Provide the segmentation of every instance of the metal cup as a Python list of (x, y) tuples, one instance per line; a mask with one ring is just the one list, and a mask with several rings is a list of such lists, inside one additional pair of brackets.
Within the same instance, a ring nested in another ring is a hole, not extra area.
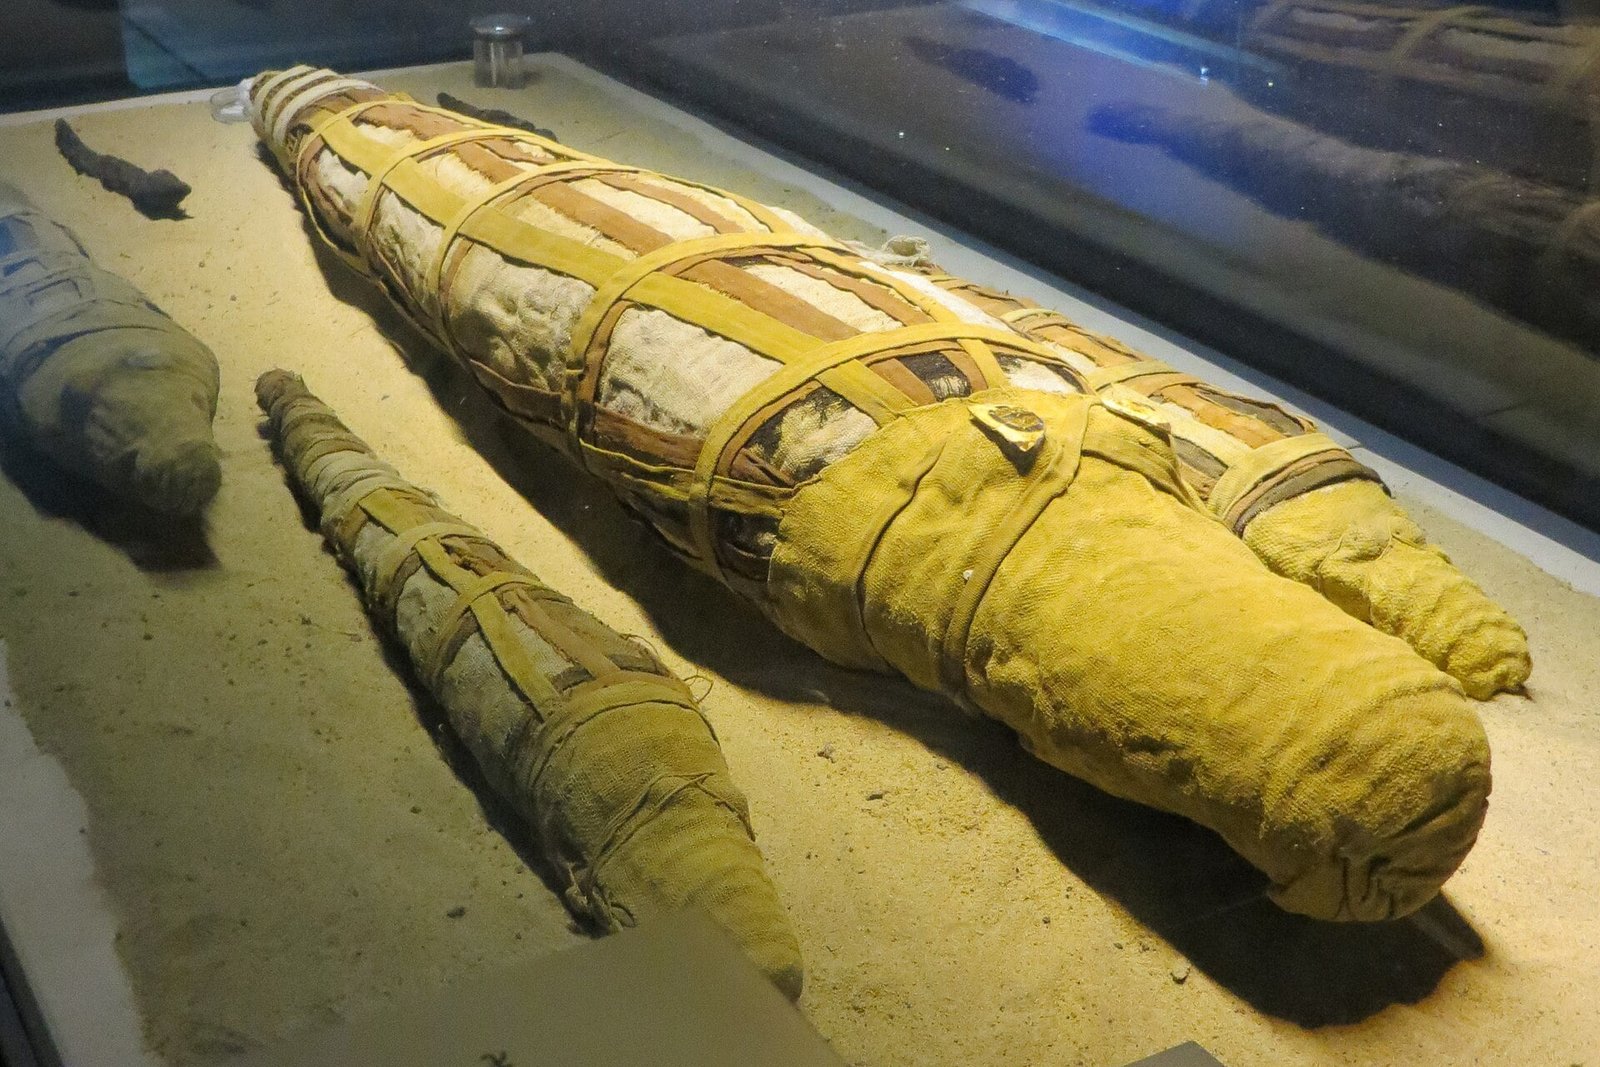
[(525, 74), (522, 63), (523, 51), (523, 35), (530, 21), (526, 16), (514, 14), (496, 14), (474, 18), (471, 23), (474, 36), (474, 84), (480, 87), (521, 88), (525, 81)]

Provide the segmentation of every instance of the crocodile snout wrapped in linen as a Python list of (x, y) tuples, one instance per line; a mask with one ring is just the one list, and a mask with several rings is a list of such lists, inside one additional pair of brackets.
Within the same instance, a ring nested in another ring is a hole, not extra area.
[(1519, 684), (1527, 663), (1520, 632), (1452, 569), (1462, 613), (1436, 616), (1418, 599), (1377, 612), (1264, 555), (1330, 556), (1323, 529), (1246, 539), (1297, 501), (1339, 502), (1352, 486), (1394, 508), (1369, 471), (1307, 423), (1270, 405), (1230, 396), (1015, 301), (908, 259), (873, 255), (833, 240), (789, 212), (697, 183), (603, 160), (536, 135), (465, 118), (327, 71), (299, 68), (260, 75), (251, 85), (253, 119), (328, 244), (459, 360), (511, 419), (601, 479), (680, 555), (759, 607), (784, 630), (839, 664), (896, 672), (1009, 724), (1037, 756), (1111, 792), (1189, 817), (1215, 830), (1269, 877), (1284, 907), (1326, 919), (1385, 919), (1427, 902), (1474, 844), (1490, 787), (1488, 742), (1460, 683), (1374, 624), (1401, 634), (1451, 671), (1452, 633), (1486, 634), (1497, 685)]

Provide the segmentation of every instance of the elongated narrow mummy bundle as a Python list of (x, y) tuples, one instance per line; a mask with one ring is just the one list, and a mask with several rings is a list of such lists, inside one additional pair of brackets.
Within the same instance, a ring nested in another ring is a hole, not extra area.
[(745, 799), (733, 783), (713, 731), (687, 689), (648, 649), (621, 636), (538, 580), (474, 527), (467, 525), (384, 463), (293, 375), (273, 370), (257, 381), (257, 394), (290, 479), (318, 511), (324, 536), (358, 579), (374, 619), (397, 636), (415, 669), (496, 791), (528, 822), (551, 865), (565, 881), (564, 901), (574, 914), (608, 932), (690, 906), (701, 907), (728, 930), (779, 988), (798, 998), (803, 978), (798, 945), (755, 844)]
[[(1311, 501), (1309, 512), (1278, 526), (1289, 554), (1321, 559), (1353, 484), (1386, 501), (1368, 472), (1303, 423), (1271, 430), (1272, 411), (1238, 401), (1228, 433), (1205, 420), (1230, 407), (1225, 394), (1175, 390), (1154, 406), (1110, 371), (1102, 403), (1090, 379), (1125, 359), (1112, 349), (1023, 333), (945, 276), (866, 258), (786, 212), (707, 186), (601, 160), (529, 133), (475, 122), (325, 71), (298, 68), (253, 80), (253, 119), (331, 246), (460, 360), (513, 420), (603, 480), (681, 555), (760, 607), (784, 630), (839, 664), (896, 672), (1010, 724), (1039, 757), (1115, 793), (1179, 813), (1211, 827), (1269, 876), (1283, 906), (1323, 918), (1385, 919), (1430, 900), (1474, 842), (1490, 791), (1486, 738), (1458, 684), (1399, 641), (1363, 624), (1305, 585), (1274, 575), (1211, 510), (1261, 520)], [(1476, 634), (1499, 616), (1478, 596), (1438, 612), (1407, 594), (1392, 628)], [(1203, 455), (1223, 466), (1204, 492), (1190, 482)], [(1378, 571), (1380, 587), (1414, 590), (1412, 570)], [(1238, 438), (1258, 424), (1269, 428), (1263, 452)], [(1335, 560), (1360, 576), (1370, 560)]]
[(0, 415), (43, 455), (125, 498), (161, 511), (179, 514), (195, 513), (215, 495), (220, 483), (220, 459), (211, 428), (218, 394), (218, 368), (214, 355), (124, 280), (95, 266), (72, 232), (45, 216), (14, 188), (0, 182)]

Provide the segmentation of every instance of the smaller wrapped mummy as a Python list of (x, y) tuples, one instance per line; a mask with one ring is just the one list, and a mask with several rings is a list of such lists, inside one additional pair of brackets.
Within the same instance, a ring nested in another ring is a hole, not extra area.
[(319, 512), (323, 535), (358, 579), (372, 614), (398, 637), (417, 672), (497, 792), (527, 820), (552, 867), (565, 880), (564, 899), (573, 914), (608, 932), (695, 905), (725, 927), (781, 991), (798, 998), (803, 978), (798, 945), (754, 842), (745, 799), (731, 779), (714, 733), (687, 689), (644, 647), (621, 636), (542, 583), (478, 531), (443, 509), (430, 494), (402, 480), (293, 375), (273, 370), (257, 381), (257, 394), (292, 482)]
[(18, 190), (0, 182), (0, 416), (29, 443), (63, 467), (91, 479), (121, 497), (166, 513), (194, 514), (214, 496), (220, 484), (220, 460), (212, 429), (218, 391), (218, 365), (209, 349), (166, 316), (128, 282), (95, 266), (72, 232), (40, 213)]

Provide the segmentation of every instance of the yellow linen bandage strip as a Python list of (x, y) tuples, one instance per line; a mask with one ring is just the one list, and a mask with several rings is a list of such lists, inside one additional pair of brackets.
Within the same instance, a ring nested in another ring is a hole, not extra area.
[(377, 268), (371, 257), (371, 238), (377, 205), (391, 172), (405, 164), (414, 163), (419, 157), (458, 145), (500, 137), (498, 128), (462, 130), (417, 142), (400, 149), (392, 149), (392, 154), (381, 167), (371, 173), (367, 186), (353, 213), (356, 226), (356, 239), (363, 258), (376, 273)]
[[(500, 667), (524, 697), (532, 716), (542, 720), (548, 713), (544, 710), (553, 707), (562, 698), (548, 678), (532, 660), (510, 617), (500, 605), (497, 598), (477, 598), (470, 607), (480, 634)], [(531, 578), (526, 584), (528, 588), (543, 591), (545, 587)], [(448, 665), (447, 661), (440, 665), (438, 678)]]
[(430, 514), (437, 504), (431, 497), (416, 498), (421, 491), (413, 486), (408, 494), (395, 492), (370, 496), (361, 501), (361, 507), (375, 520), (392, 532), (404, 531), (418, 524), (419, 513), (425, 510)]
[[(551, 724), (552, 734), (540, 744), (537, 760), (525, 771), (526, 781), (533, 785), (540, 781), (551, 761), (579, 730), (597, 717), (630, 706), (654, 702), (678, 705), (694, 712), (715, 739), (715, 731), (685, 687), (681, 689), (656, 676), (636, 676), (611, 684), (602, 678), (575, 688), (566, 698), (555, 697), (562, 703), (547, 706), (559, 709), (559, 721)], [(545, 714), (540, 719), (546, 721), (557, 716)]]
[(572, 352), (575, 361), (582, 361), (601, 322), (614, 304), (626, 297), (631, 289), (650, 275), (674, 267), (682, 269), (700, 261), (757, 254), (763, 251), (796, 248), (842, 247), (828, 239), (796, 233), (735, 232), (677, 241), (637, 257), (618, 270), (599, 287), (572, 330)]
[[(459, 235), (491, 248), (506, 258), (574, 277), (596, 286), (627, 260), (621, 257), (539, 228), (515, 217), (495, 206), (491, 206), (466, 220), (460, 228)], [(415, 203), (407, 193), (400, 193), (409, 202)], [(445, 220), (450, 217), (448, 213), (442, 213)], [(458, 210), (460, 202), (457, 198), (455, 204)]]
[(384, 144), (362, 133), (354, 121), (367, 110), (395, 102), (381, 98), (357, 103), (336, 112), (327, 112), (310, 124), (310, 136), (302, 143), (299, 163), (303, 166), (307, 162), (306, 155), (313, 140), (319, 139), (345, 162), (370, 175), (380, 169), (396, 150), (396, 146)]
[(1300, 436), (1283, 438), (1257, 447), (1236, 461), (1218, 480), (1209, 498), (1208, 505), (1213, 515), (1230, 526), (1236, 507), (1251, 491), (1300, 461), (1312, 456), (1328, 452), (1330, 460), (1348, 458), (1346, 451), (1332, 439), (1321, 433), (1308, 433)]
[(739, 206), (772, 232), (790, 231), (794, 227), (771, 208), (737, 194), (713, 186), (679, 177), (669, 177), (635, 167), (624, 166), (532, 132), (512, 127), (497, 126), (442, 108), (410, 102), (409, 107), (413, 110), (436, 115), (466, 124), (497, 131), (497, 136), (516, 143), (535, 145), (551, 154), (576, 162), (588, 163), (600, 169), (612, 169), (634, 171), (643, 175), (659, 177), (673, 184), (698, 189), (725, 199)]
[(407, 565), (409, 561), (420, 558), (416, 548), (424, 541), (449, 536), (469, 538), (481, 541), (487, 539), (480, 531), (459, 522), (434, 522), (408, 528), (399, 532), (392, 531), (394, 539), (377, 559), (370, 587), (375, 591), (374, 606), (381, 609), (385, 623), (394, 623), (394, 612), (402, 589), (414, 568)]
[[(442, 242), (433, 266), (440, 272), (454, 238), (463, 237), (488, 245), (507, 257), (582, 278), (598, 288), (577, 332), (564, 396), (570, 449), (581, 457), (578, 393), (586, 371), (587, 349), (607, 310), (622, 298), (663, 311), (781, 362), (790, 363), (818, 348), (816, 339), (713, 289), (661, 273), (661, 269), (683, 260), (745, 250), (804, 248), (820, 260), (888, 286), (947, 326), (959, 325), (951, 311), (914, 287), (866, 270), (829, 239), (791, 232), (778, 234), (730, 234), (680, 243), (629, 261), (553, 235), (492, 209), (495, 198), (510, 188), (489, 191), (482, 205), (473, 205), (402, 164), (431, 150), (474, 138), (465, 135), (414, 144), (398, 152), (375, 144), (350, 124), (364, 106), (358, 104), (318, 127), (325, 142), (340, 156), (380, 175), (369, 184), (362, 208), (369, 212), (381, 190), (387, 189), (442, 226), (453, 226), (452, 240)], [(906, 397), (878, 376), (866, 370), (843, 369), (824, 382), (879, 421), (907, 405)], [(991, 383), (1006, 380), (981, 333), (965, 332), (953, 339), (962, 344)], [(998, 340), (1045, 362), (1060, 363), (1058, 355), (1019, 336), (992, 330)], [(566, 177), (578, 178), (580, 167), (559, 165)], [(363, 236), (370, 228), (369, 216), (361, 216)], [(442, 294), (438, 314), (443, 318)]]
[[(830, 241), (796, 233), (776, 234), (743, 231), (675, 242), (627, 262), (600, 285), (574, 327), (568, 361), (564, 406), (572, 452), (581, 456), (581, 406), (585, 379), (596, 376), (599, 369), (590, 367), (597, 330), (615, 305), (625, 299), (649, 306), (741, 344), (758, 354), (787, 364), (822, 345), (815, 338), (718, 291), (665, 273), (669, 268), (684, 268), (698, 261), (793, 248), (813, 249), (829, 246)], [(879, 376), (865, 371), (838, 375), (832, 387), (881, 422), (878, 414), (906, 406), (907, 398)]]
[[(423, 541), (417, 545), (417, 550), (432, 573), (457, 591), (457, 597), (442, 615), (428, 645), (417, 657), (418, 669), (430, 690), (438, 686), (443, 672), (453, 658), (460, 640), (462, 623), (480, 599), (493, 596), (507, 586), (524, 586), (536, 589), (545, 588), (529, 574), (510, 572), (494, 572), (483, 575), (476, 575), (457, 566), (436, 545)], [(442, 568), (435, 558), (443, 560)]]
[[(1027, 340), (991, 327), (962, 322), (921, 324), (888, 331), (861, 334), (819, 347), (802, 359), (788, 365), (746, 393), (718, 418), (708, 431), (697, 460), (689, 500), (691, 534), (699, 560), (714, 576), (723, 577), (716, 555), (711, 527), (709, 500), (713, 480), (729, 460), (728, 452), (752, 418), (815, 379), (827, 384), (826, 372), (873, 355), (919, 344), (970, 339), (1026, 348)], [(907, 397), (905, 405), (893, 411), (869, 413), (881, 425), (891, 416), (912, 407)]]
[[(589, 366), (598, 330), (621, 300), (662, 311), (786, 365), (815, 367), (804, 378), (815, 377), (881, 424), (915, 402), (868, 367), (830, 347), (819, 365), (812, 358), (825, 349), (815, 338), (706, 285), (697, 284), (668, 273), (672, 267), (699, 259), (788, 248), (801, 249), (820, 263), (884, 286), (933, 318), (933, 324), (889, 331), (858, 343), (861, 356), (927, 340), (950, 340), (963, 347), (989, 385), (1006, 382), (992, 347), (1000, 344), (1037, 361), (1066, 367), (1060, 357), (1046, 347), (1007, 330), (962, 322), (952, 310), (907, 281), (866, 267), (829, 239), (797, 232), (727, 234), (681, 242), (630, 260), (546, 232), (497, 209), (515, 189), (544, 180), (576, 180), (596, 165), (586, 163), (557, 164), (517, 176), (469, 200), (450, 192), (410, 165), (428, 153), (490, 135), (496, 128), (474, 128), (395, 149), (364, 136), (352, 122), (369, 104), (350, 107), (316, 127), (330, 150), (373, 174), (358, 210), (356, 232), (366, 254), (377, 198), (387, 189), (445, 229), (429, 270), (436, 297), (435, 332), (444, 341), (445, 296), (441, 280), (453, 246), (464, 238), (487, 245), (510, 259), (577, 277), (595, 286), (596, 292), (575, 330), (561, 401), (568, 450), (582, 461), (588, 456), (583, 443), (584, 390), (593, 386), (599, 368)], [(721, 477), (690, 491), (692, 499), (707, 503)], [(598, 164), (621, 171), (638, 169)]]
[(281, 71), (254, 88), (253, 97), (261, 103), (259, 111), (257, 128), (273, 139), (272, 144), (282, 144), (286, 131), (278, 124), (285, 112), (285, 104), (304, 86), (315, 80), (330, 81), (336, 80), (337, 76), (331, 72), (300, 65)]
[[(687, 706), (695, 704), (693, 695), (686, 683), (674, 676), (657, 674), (645, 671), (616, 669), (603, 675), (596, 676), (569, 689), (566, 696), (569, 708), (587, 706), (595, 694), (618, 688), (625, 683), (637, 683), (654, 689), (663, 687), (678, 695)], [(660, 699), (659, 694), (652, 699)]]
[(304, 450), (302, 462), (310, 477), (314, 479), (318, 473), (317, 465), (320, 461), (339, 454), (354, 451), (366, 454), (365, 442), (351, 434), (328, 434)]
[[(848, 275), (886, 287), (909, 304), (926, 314), (936, 323), (952, 323), (965, 321), (936, 297), (907, 280), (894, 274), (887, 268), (863, 258), (846, 248), (842, 251), (824, 251), (815, 256), (818, 261)], [(990, 347), (977, 338), (961, 338), (959, 344), (985, 379), (984, 383), (974, 385), (978, 389), (1000, 387), (1010, 380), (998, 363)], [(1053, 364), (1061, 364), (1060, 358), (1041, 349), (1038, 353)]]
[(878, 507), (865, 527), (872, 534), (858, 540), (852, 549), (846, 550), (840, 571), (856, 576), (845, 614), (849, 633), (845, 636), (846, 646), (861, 658), (853, 665), (889, 672), (894, 668), (877, 652), (865, 620), (865, 595), (862, 578), (867, 572), (884, 533), (913, 500), (923, 480), (939, 460), (945, 448), (946, 439), (933, 439), (919, 459), (898, 471), (895, 483), (882, 485), (876, 494)]
[(430, 690), (437, 692), (444, 675), (469, 632), (463, 624), (468, 613), (472, 615), (490, 653), (526, 701), (530, 714), (541, 721), (563, 699), (549, 678), (537, 667), (497, 595), (502, 588), (518, 587), (537, 600), (562, 599), (530, 573), (502, 572), (478, 575), (454, 563), (436, 539), (425, 538), (416, 544), (416, 551), (430, 572), (457, 592), (457, 598), (439, 619), (428, 646), (414, 652), (413, 659)]
[[(658, 308), (753, 350), (780, 359), (789, 359), (816, 346), (817, 340), (710, 288), (658, 272), (646, 277), (629, 290), (629, 300)], [(630, 260), (538, 228), (491, 204), (462, 220), (457, 235), (484, 245), (509, 259), (578, 278), (598, 288), (618, 271), (626, 268)], [(432, 220), (443, 225), (463, 209), (465, 201), (411, 167), (398, 167), (389, 174), (386, 187)], [(582, 177), (583, 166), (563, 169), (561, 177)], [(572, 415), (569, 390), (568, 423)]]
[(435, 335), (448, 346), (450, 340), (446, 321), (443, 279), (445, 267), (457, 238), (471, 219), (481, 211), (514, 193), (527, 190), (548, 182), (609, 171), (630, 171), (635, 169), (616, 164), (603, 165), (587, 161), (574, 161), (536, 167), (492, 185), (477, 196), (462, 201), (452, 214), (442, 221), (443, 229), (435, 252), (423, 280), (436, 300)]
[(1002, 313), (999, 317), (1009, 324), (1019, 324), (1031, 318), (1042, 317), (1059, 317), (1059, 313), (1052, 309), (1041, 307), (1021, 307)]
[(1043, 470), (1029, 472), (1027, 488), (982, 547), (982, 553), (963, 574), (964, 581), (954, 602), (942, 641), (939, 668), (941, 679), (952, 695), (965, 695), (969, 689), (967, 678), (967, 645), (973, 620), (1002, 562), (1053, 501), (1069, 490), (1081, 463), (1091, 404), (1084, 404), (1069, 410), (1069, 416), (1049, 425), (1046, 447), (1051, 450)]
[[(356, 104), (339, 112), (327, 113), (311, 124), (310, 135), (302, 140), (294, 169), (299, 200), (310, 223), (324, 243), (345, 264), (365, 276), (374, 277), (363, 255), (351, 253), (343, 242), (336, 239), (329, 230), (311, 198), (312, 183), (306, 176), (314, 161), (313, 145), (319, 140), (339, 158), (369, 174), (381, 167), (382, 159), (373, 142), (357, 133), (353, 124), (354, 118), (367, 109), (390, 101), (374, 100)], [(361, 241), (358, 231), (355, 240)]]
[[(1009, 378), (998, 365), (991, 351), (974, 351), (998, 344), (1016, 353), (1066, 372), (1085, 392), (1089, 391), (1080, 371), (1049, 346), (1022, 333), (971, 324), (991, 332), (963, 340), (962, 345), (989, 380), (989, 388), (1000, 388), (1009, 384)], [(892, 273), (881, 265), (858, 259), (854, 260), (829, 254), (818, 258), (829, 265), (864, 280), (888, 287), (903, 299), (928, 315), (936, 322), (967, 322), (931, 294)]]
[(342, 528), (342, 524), (350, 518), (350, 513), (370, 503), (369, 498), (381, 490), (414, 491), (413, 487), (393, 473), (380, 470), (360, 477), (336, 493), (327, 497), (323, 507), (321, 528), (325, 535)]
[(1083, 376), (1092, 390), (1097, 392), (1113, 384), (1125, 383), (1139, 378), (1160, 375), (1175, 375), (1184, 373), (1160, 361), (1152, 359), (1147, 359), (1134, 363), (1129, 363), (1098, 367)]
[(337, 76), (332, 71), (310, 67), (304, 64), (298, 64), (277, 72), (260, 84), (254, 87), (254, 93), (263, 100), (280, 86), (292, 80), (301, 78), (310, 73), (321, 73), (333, 77)]
[(1388, 50), (1377, 54), (1377, 64), (1380, 71), (1390, 77), (1399, 77), (1410, 73), (1415, 51), (1434, 33), (1467, 16), (1496, 14), (1496, 8), (1476, 5), (1461, 5), (1421, 14), (1410, 28), (1406, 29)]
[(276, 105), (277, 112), (272, 131), (274, 143), (286, 144), (290, 130), (296, 117), (309, 105), (328, 96), (348, 90), (374, 88), (370, 83), (350, 78), (319, 78), (314, 71), (306, 80), (291, 91), (286, 88)]
[[(687, 504), (692, 500), (693, 471), (671, 466), (647, 463), (629, 455), (584, 443), (584, 466), (625, 489), (634, 489), (665, 501)], [(713, 481), (709, 500), (712, 507), (735, 511), (741, 514), (781, 519), (784, 504), (794, 492), (793, 488), (718, 476)], [(536, 433), (543, 425), (529, 420), (522, 424)]]
[[(825, 346), (818, 339), (711, 288), (655, 271), (638, 277), (624, 290), (629, 301), (659, 310), (746, 347), (753, 352), (787, 365), (806, 360)], [(910, 398), (864, 366), (842, 366), (848, 359), (832, 363), (818, 374), (822, 382), (879, 423), (913, 404)], [(581, 457), (581, 391), (588, 368), (588, 354), (573, 344), (563, 396), (564, 415), (574, 454)], [(771, 235), (725, 235), (744, 239), (730, 244), (773, 246)], [(901, 337), (906, 331), (899, 329), (863, 337)], [(869, 342), (865, 352), (878, 351), (878, 342)], [(723, 240), (719, 237), (703, 239), (707, 242)], [(889, 344), (893, 348), (910, 340)], [(849, 344), (854, 338), (838, 343)]]
[(460, 123), (483, 129), (492, 129), (508, 140), (537, 146), (552, 154), (566, 157), (571, 160), (592, 163), (610, 163), (601, 157), (586, 153), (562, 143), (521, 128), (503, 126), (467, 116), (445, 108), (411, 102), (407, 107), (412, 111), (436, 115)]

